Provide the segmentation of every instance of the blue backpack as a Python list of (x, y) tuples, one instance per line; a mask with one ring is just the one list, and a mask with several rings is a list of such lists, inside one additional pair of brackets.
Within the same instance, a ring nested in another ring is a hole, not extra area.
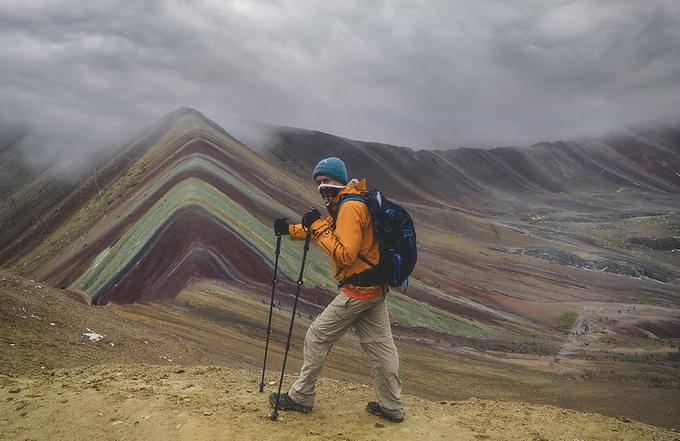
[[(363, 195), (352, 195), (346, 196), (339, 202), (336, 213), (340, 213), (340, 208), (345, 202), (355, 200), (366, 204), (369, 209), (372, 218), (373, 228), (379, 242), (380, 257), (379, 262), (373, 263), (361, 255), (357, 257), (370, 266), (370, 269), (343, 280), (338, 284), (339, 288), (349, 283), (356, 286), (372, 286), (387, 283), (392, 287), (400, 287), (406, 281), (416, 265), (417, 257), (416, 234), (413, 221), (407, 211), (399, 205), (387, 199), (377, 190), (372, 190)], [(333, 226), (335, 229), (335, 220)]]

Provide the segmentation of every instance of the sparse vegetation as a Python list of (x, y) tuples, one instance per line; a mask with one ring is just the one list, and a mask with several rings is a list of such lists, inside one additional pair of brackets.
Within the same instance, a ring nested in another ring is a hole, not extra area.
[(618, 343), (618, 340), (615, 338), (609, 335), (604, 334), (599, 337), (599, 340), (601, 343), (610, 345)]
[(559, 316), (557, 320), (557, 328), (561, 331), (565, 333), (569, 332), (575, 324), (578, 314), (574, 312), (568, 312), (570, 313), (565, 313)]

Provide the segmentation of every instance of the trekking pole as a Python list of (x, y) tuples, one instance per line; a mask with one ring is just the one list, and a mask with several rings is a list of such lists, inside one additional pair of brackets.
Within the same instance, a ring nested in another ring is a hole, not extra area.
[(278, 263), (280, 251), (281, 239), (281, 234), (277, 234), (275, 256), (274, 274), (272, 283), (272, 287), (268, 320), (266, 341), (265, 348), (261, 382), (259, 386), (259, 392), (263, 392), (265, 384), (264, 382), (267, 359), (269, 341), (271, 332), (271, 328), (272, 314), (274, 302), (274, 297), (277, 281), (277, 277)]
[(271, 419), (275, 421), (278, 417), (278, 407), (287, 359), (293, 327), (296, 310), (300, 293), (300, 290), (303, 283), (303, 275), (307, 254), (309, 247), (311, 235), (311, 229), (309, 229), (306, 235), (300, 273), (297, 283), (297, 287), (293, 307), (289, 330), (285, 350), (278, 390), (274, 409), (271, 415)]

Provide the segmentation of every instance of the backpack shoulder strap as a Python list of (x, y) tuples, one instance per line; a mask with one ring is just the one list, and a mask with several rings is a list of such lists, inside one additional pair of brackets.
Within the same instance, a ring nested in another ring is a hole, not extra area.
[[(367, 200), (364, 196), (356, 195), (349, 195), (342, 198), (339, 202), (336, 210), (336, 214), (333, 219), (332, 228), (334, 230), (336, 226), (337, 218), (339, 215), (341, 207), (345, 202), (352, 201), (360, 201), (368, 206), (369, 204)], [(370, 213), (370, 206), (369, 211)]]

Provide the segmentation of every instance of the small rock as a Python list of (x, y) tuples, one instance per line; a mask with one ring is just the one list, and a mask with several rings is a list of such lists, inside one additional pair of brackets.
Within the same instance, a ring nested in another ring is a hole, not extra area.
[(621, 416), (622, 417), (617, 417), (618, 420), (623, 422), (625, 423), (629, 423), (632, 421), (629, 418)]
[(25, 410), (22, 410), (20, 413), (20, 414), (22, 417), (26, 417), (28, 414), (29, 413)]
[(355, 390), (357, 389), (356, 386), (349, 386), (348, 389), (351, 390)]
[(203, 412), (203, 415), (206, 416), (210, 416), (212, 415), (212, 411), (207, 411), (207, 410)]
[(185, 373), (185, 370), (182, 368), (177, 368), (175, 371), (176, 374), (180, 374)]
[(446, 405), (448, 403), (445, 401), (440, 401), (441, 406), (442, 405)]
[(68, 402), (68, 399), (64, 399), (60, 400), (60, 403), (64, 404)]
[(19, 393), (21, 390), (22, 389), (18, 387), (14, 387), (14, 388), (9, 389), (9, 393)]
[(385, 427), (384, 424), (380, 423), (377, 423), (376, 421), (375, 426), (377, 428), (383, 428)]

